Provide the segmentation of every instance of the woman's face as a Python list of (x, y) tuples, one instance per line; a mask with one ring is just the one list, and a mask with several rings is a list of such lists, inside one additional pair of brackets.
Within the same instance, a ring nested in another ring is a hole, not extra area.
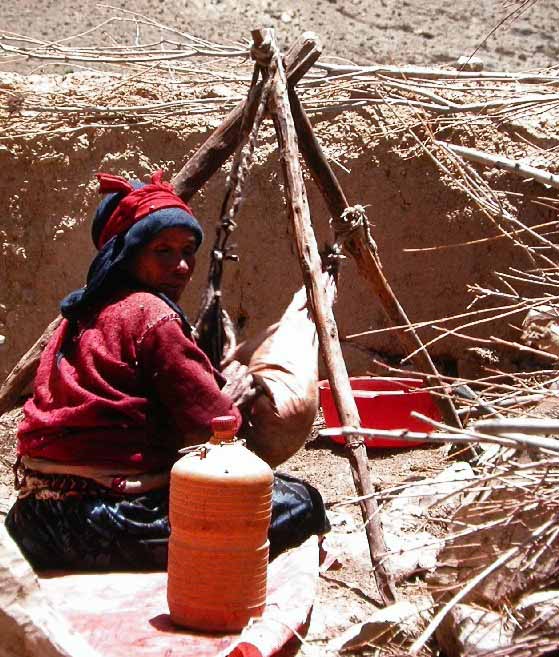
[(132, 261), (129, 271), (140, 283), (165, 294), (173, 301), (178, 301), (194, 270), (197, 245), (195, 236), (188, 228), (174, 227), (161, 230), (153, 239), (142, 247)]

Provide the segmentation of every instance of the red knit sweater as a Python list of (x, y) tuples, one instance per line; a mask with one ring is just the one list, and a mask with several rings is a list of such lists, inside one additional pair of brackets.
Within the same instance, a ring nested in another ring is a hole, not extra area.
[(239, 411), (220, 389), (225, 380), (212, 367), (207, 357), (183, 331), (179, 316), (159, 298), (148, 292), (127, 292), (121, 294), (80, 325), (76, 335), (64, 344), (69, 328), (68, 320), (64, 320), (43, 352), (36, 378), (34, 395), (24, 406), (25, 417), (18, 431), (18, 454), (65, 463), (138, 468), (147, 472), (169, 467), (176, 458), (177, 447), (204, 442), (210, 436), (212, 417), (233, 413), (241, 423)]

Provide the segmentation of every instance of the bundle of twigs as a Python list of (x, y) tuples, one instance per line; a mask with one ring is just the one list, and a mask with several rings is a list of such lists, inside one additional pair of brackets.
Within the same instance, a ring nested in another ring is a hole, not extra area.
[[(519, 327), (518, 342), (506, 341), (494, 336), (483, 340), (469, 333), (482, 323), (510, 317), (518, 323), (534, 309), (554, 326), (557, 320), (558, 282), (557, 248), (553, 241), (554, 223), (541, 228), (549, 234), (537, 235), (538, 240), (550, 240), (549, 248), (544, 252), (533, 246), (534, 236), (527, 244), (522, 241), (530, 229), (507, 234), (504, 230), (501, 238), (518, 240), (517, 246), (531, 254), (535, 266), (529, 272), (514, 268), (495, 274), (497, 283), (494, 287), (472, 285), (473, 300), (470, 308), (460, 315), (414, 325), (419, 330), (431, 324), (439, 333), (428, 345), (452, 335), (489, 352), (503, 348), (528, 355), (532, 366), (526, 371), (501, 371), (496, 364), (485, 365), (486, 375), (473, 380), (449, 378), (448, 382), (461, 397), (459, 413), (467, 424), (464, 429), (455, 429), (422, 417), (433, 426), (432, 432), (361, 430), (364, 435), (413, 441), (422, 440), (453, 444), (457, 454), (471, 458), (472, 451), (464, 448), (476, 446), (475, 478), (460, 486), (459, 494), (468, 496), (448, 523), (438, 568), (429, 580), (435, 603), (432, 620), (411, 645), (402, 643), (406, 655), (418, 655), (436, 640), (439, 647), (451, 655), (504, 655), (515, 657), (551, 655), (559, 649), (559, 631), (556, 626), (557, 600), (537, 604), (531, 601), (530, 594), (556, 588), (559, 576), (559, 452), (558, 353), (542, 344), (526, 340), (526, 331)], [(489, 629), (482, 624), (478, 632), (470, 628), (472, 636), (494, 635), (507, 646), (482, 652), (476, 644), (464, 649), (465, 634), (459, 637), (460, 619), (469, 614), (469, 609), (482, 610), (481, 623), (485, 622), (484, 611), (503, 621)], [(387, 500), (402, 494), (414, 495), (414, 487), (423, 481), (395, 491), (386, 490), (378, 498)], [(479, 415), (492, 416), (491, 420), (474, 421)], [(402, 374), (403, 369), (385, 366), (393, 373)], [(471, 309), (487, 302), (488, 308)]]
[[(510, 638), (510, 644), (518, 653), (530, 646), (533, 655), (546, 654), (550, 649), (559, 647), (559, 633), (549, 627), (550, 617), (556, 615), (553, 606), (537, 605), (529, 610), (521, 603), (529, 593), (556, 586), (559, 573), (559, 502), (557, 496), (559, 477), (558, 440), (552, 437), (527, 435), (526, 431), (532, 424), (531, 431), (558, 430), (558, 425), (537, 427), (537, 421), (522, 420), (523, 426), (517, 422), (496, 424), (491, 428), (508, 441), (508, 446), (500, 448), (489, 463), (479, 468), (478, 475), (468, 486), (472, 491), (470, 501), (462, 506), (454, 516), (445, 547), (439, 556), (441, 565), (433, 578), (434, 592), (438, 598), (439, 608), (430, 625), (412, 647), (412, 655), (419, 650), (457, 604), (472, 604), (514, 616), (517, 626)], [(535, 644), (535, 630), (547, 640)], [(517, 654), (515, 650), (506, 654)]]
[[(219, 44), (202, 39), (129, 10), (121, 10), (88, 31), (53, 42), (0, 31), (0, 70), (17, 62), (36, 62), (42, 71), (70, 71), (103, 72), (113, 80), (101, 95), (91, 85), (69, 103), (54, 88), (37, 90), (25, 85), (20, 89), (4, 88), (0, 104), (0, 112), (40, 116), (40, 120), (55, 122), (58, 115), (79, 115), (83, 127), (93, 120), (111, 122), (119, 127), (139, 121), (161, 120), (180, 112), (212, 113), (225, 111), (231, 104), (230, 97), (205, 98), (193, 97), (192, 89), (218, 82), (236, 95), (239, 91), (238, 84), (250, 80), (249, 43)], [(299, 85), (305, 107), (309, 113), (369, 108), (375, 116), (378, 111), (382, 134), (398, 134), (427, 121), (434, 133), (465, 121), (479, 126), (559, 110), (559, 76), (553, 70), (520, 74), (497, 72), (465, 72), (453, 69), (382, 66), (343, 66), (326, 62), (318, 64)], [(119, 89), (128, 82), (141, 83), (151, 89), (151, 95), (141, 103), (119, 103)], [(106, 32), (115, 26), (130, 26), (130, 37), (125, 44), (118, 41), (107, 44)], [(18, 134), (15, 128), (4, 131), (4, 138)], [(188, 94), (181, 96), (179, 88), (188, 84)]]
[[(452, 429), (433, 422), (437, 431), (429, 436), (419, 436), (405, 431), (391, 436), (406, 439), (431, 438), (454, 442), (495, 443), (497, 449), (492, 451), (489, 459), (484, 451), (474, 464), (475, 476), (460, 483), (454, 494), (462, 499), (452, 517), (446, 519), (445, 545), (439, 554), (437, 570), (427, 579), (434, 601), (431, 620), (412, 644), (407, 636), (393, 640), (389, 648), (376, 644), (379, 655), (391, 654), (399, 648), (407, 650), (397, 654), (409, 656), (421, 654), (436, 638), (444, 653), (451, 655), (505, 655), (514, 657), (546, 655), (559, 648), (559, 631), (555, 622), (559, 600), (555, 594), (533, 597), (534, 593), (556, 588), (559, 576), (559, 440), (559, 421), (522, 418), (479, 423), (465, 429)], [(436, 480), (425, 479), (385, 489), (377, 498), (386, 502), (398, 495), (413, 498), (417, 486), (423, 490), (433, 483), (434, 506), (448, 504), (450, 495), (437, 492)], [(466, 617), (470, 608), (481, 614), (480, 622), (486, 622), (483, 613), (492, 614), (492, 625), (483, 625), (477, 634), (472, 628), (462, 630), (453, 615), (456, 607), (461, 607), (458, 618)], [(507, 643), (506, 649), (486, 651), (467, 640), (470, 635), (500, 644)], [(387, 437), (389, 432), (371, 430), (369, 436)]]
[[(220, 44), (203, 39), (185, 31), (161, 23), (145, 15), (126, 9), (110, 8), (118, 11), (118, 15), (112, 15), (97, 25), (81, 33), (64, 37), (56, 41), (49, 41), (5, 31), (0, 36), (0, 49), (4, 61), (11, 63), (32, 60), (43, 63), (67, 66), (71, 64), (94, 68), (105, 64), (114, 67), (133, 64), (162, 68), (171, 66), (181, 72), (192, 72), (194, 69), (184, 65), (184, 61), (190, 58), (203, 56), (213, 58), (248, 57), (248, 43), (233, 43), (229, 45)], [(133, 43), (120, 43), (110, 36), (110, 29), (115, 26), (130, 28)]]

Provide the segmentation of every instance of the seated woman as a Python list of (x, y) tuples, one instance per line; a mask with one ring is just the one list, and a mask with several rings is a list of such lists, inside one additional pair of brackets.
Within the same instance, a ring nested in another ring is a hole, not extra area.
[[(68, 295), (60, 305), (64, 319), (43, 352), (35, 382), (34, 396), (24, 405), (24, 418), (18, 430), (17, 500), (6, 518), (7, 529), (35, 568), (108, 569), (149, 569), (166, 567), (169, 474), (179, 448), (208, 440), (213, 416), (235, 415), (239, 430), (242, 422), (239, 406), (250, 397), (251, 382), (245, 367), (234, 361), (225, 372), (237, 374), (231, 381), (215, 370), (192, 338), (189, 322), (177, 303), (191, 277), (204, 233), (189, 209), (157, 171), (149, 184), (131, 183), (119, 177), (99, 173), (100, 193), (109, 193), (100, 204), (93, 220), (92, 237), (98, 252), (89, 269), (86, 286)], [(301, 481), (276, 476), (270, 537), (272, 555), (312, 534), (326, 531), (328, 524), (319, 492)]]

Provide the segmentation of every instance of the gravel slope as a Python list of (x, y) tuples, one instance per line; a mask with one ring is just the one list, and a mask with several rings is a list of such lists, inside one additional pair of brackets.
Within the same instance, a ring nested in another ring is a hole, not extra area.
[[(52, 40), (80, 33), (91, 28), (111, 16), (126, 16), (116, 8), (124, 8), (147, 16), (169, 26), (220, 42), (250, 38), (250, 29), (264, 25), (276, 27), (281, 43), (288, 44), (304, 30), (315, 30), (325, 43), (325, 54), (349, 59), (357, 63), (453, 63), (462, 54), (471, 54), (477, 47), (488, 68), (519, 69), (554, 66), (558, 61), (559, 43), (554, 36), (559, 19), (559, 3), (553, 0), (453, 0), (315, 0), (304, 3), (299, 0), (284, 0), (276, 3), (269, 0), (251, 0), (245, 3), (234, 0), (160, 0), (113, 1), (111, 9), (83, 0), (13, 0), (0, 4), (0, 29), (35, 37)], [(107, 27), (96, 37), (124, 44), (134, 42), (135, 28), (130, 23), (118, 22)], [(522, 11), (520, 16), (510, 18), (483, 43), (491, 31), (515, 9)], [(34, 64), (2, 64), (3, 69), (29, 70)]]

